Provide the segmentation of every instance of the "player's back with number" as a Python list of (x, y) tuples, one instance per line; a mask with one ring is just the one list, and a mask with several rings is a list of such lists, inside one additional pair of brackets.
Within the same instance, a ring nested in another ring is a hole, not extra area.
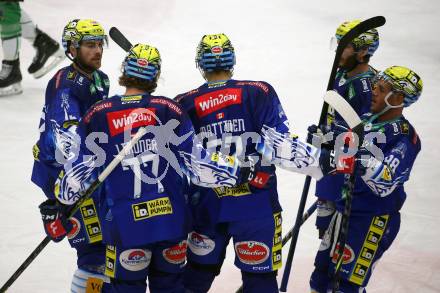
[[(105, 162), (104, 167), (108, 165), (130, 140), (140, 127), (149, 127), (147, 132), (135, 145), (119, 166), (110, 174), (105, 182), (106, 201), (104, 205), (105, 214), (112, 213), (112, 221), (104, 221), (104, 225), (130, 225), (130, 229), (120, 229), (117, 238), (111, 234), (104, 236), (109, 243), (127, 246), (160, 241), (184, 233), (184, 225), (175, 225), (176, 222), (183, 223), (185, 219), (184, 199), (182, 191), (186, 178), (179, 174), (177, 148), (182, 149), (186, 147), (191, 148), (192, 144), (184, 141), (192, 132), (192, 126), (178, 105), (168, 98), (146, 94), (130, 96), (115, 96), (94, 105), (85, 116), (83, 122), (86, 135), (100, 136), (105, 137), (108, 143), (101, 143), (97, 146), (103, 150), (94, 154), (105, 154)], [(134, 228), (150, 232), (132, 234)], [(174, 142), (173, 138), (182, 138), (183, 143)]]

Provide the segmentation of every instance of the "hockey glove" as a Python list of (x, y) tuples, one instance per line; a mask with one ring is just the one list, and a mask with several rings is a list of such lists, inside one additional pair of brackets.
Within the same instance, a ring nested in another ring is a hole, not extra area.
[(240, 166), (238, 184), (247, 183), (257, 188), (261, 188), (265, 189), (269, 188), (272, 184), (274, 180), (273, 174), (266, 172), (264, 172), (262, 166), (261, 167), (262, 159), (258, 153), (254, 153), (245, 157), (245, 161), (240, 161)]
[(53, 199), (48, 199), (39, 205), (40, 212), (42, 217), (44, 228), (47, 235), (49, 237), (55, 242), (59, 242), (73, 229), (73, 225), (65, 216), (63, 207), (59, 204)]
[(370, 155), (369, 151), (364, 148), (360, 148), (355, 156), (339, 156), (339, 158), (335, 158), (335, 152), (332, 150), (328, 150), (322, 147), (319, 161), (320, 167), (324, 175), (332, 175), (340, 173), (345, 174), (353, 174), (354, 171), (356, 176), (362, 176), (365, 174), (366, 170), (370, 164)]
[(322, 147), (324, 147), (324, 145), (322, 144), (328, 144), (328, 142), (325, 142), (325, 137), (323, 136), (327, 133), (321, 128), (323, 127), (312, 124), (307, 128), (308, 132), (307, 140), (310, 144), (311, 143), (316, 146), (319, 145), (323, 145)]

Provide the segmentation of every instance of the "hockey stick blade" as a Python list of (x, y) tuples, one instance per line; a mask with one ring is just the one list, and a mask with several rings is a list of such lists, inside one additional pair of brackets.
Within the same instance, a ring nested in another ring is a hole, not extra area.
[(113, 41), (121, 47), (124, 51), (129, 52), (132, 47), (132, 45), (130, 41), (115, 27), (111, 27), (109, 33), (110, 36)]
[(335, 109), (342, 117), (351, 129), (353, 129), (361, 123), (362, 123), (361, 119), (351, 106), (340, 94), (332, 90), (327, 92), (324, 96), (324, 101)]

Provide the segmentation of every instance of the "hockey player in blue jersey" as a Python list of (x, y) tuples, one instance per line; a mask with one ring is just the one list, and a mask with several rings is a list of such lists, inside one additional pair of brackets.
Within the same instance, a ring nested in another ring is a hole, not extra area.
[[(153, 96), (160, 73), (161, 63), (159, 51), (154, 47), (144, 44), (137, 44), (131, 48), (123, 64), (123, 73), (119, 80), (120, 85), (126, 88), (124, 95), (117, 95), (97, 103), (86, 113), (79, 126), (80, 148), (73, 152), (72, 159), (65, 164), (65, 175), (58, 180), (56, 186), (58, 200), (67, 205), (72, 205), (80, 198), (80, 191), (84, 191), (124, 147), (140, 127), (146, 127), (147, 133), (137, 141), (119, 165), (106, 178), (103, 184), (101, 201), (103, 241), (107, 244), (105, 274), (111, 278), (112, 292), (145, 292), (147, 287), (146, 279), (148, 278), (150, 292), (156, 293), (175, 292), (184, 292), (182, 281), (182, 274), (185, 264), (187, 241), (191, 220), (187, 204), (187, 198), (184, 194), (189, 178), (193, 183), (209, 187), (233, 186), (253, 173), (248, 167), (239, 168), (237, 159), (216, 152), (208, 155), (195, 135), (191, 121), (184, 110), (172, 100), (162, 96)], [(90, 137), (99, 138), (99, 143), (90, 144)]]
[[(208, 148), (223, 148), (238, 156), (243, 155), (257, 154), (269, 162), (258, 172), (255, 180), (232, 188), (216, 188), (212, 189), (192, 186), (191, 198), (190, 202), (194, 220), (194, 227), (188, 238), (188, 263), (184, 277), (185, 289), (191, 293), (207, 292), (221, 268), (229, 241), (233, 238), (235, 253), (235, 265), (241, 270), (244, 292), (278, 292), (276, 274), (281, 265), (281, 208), (278, 198), (274, 163), (298, 172), (309, 174), (319, 179), (323, 174), (317, 175), (313, 167), (317, 164), (318, 150), (289, 135), (288, 121), (275, 91), (271, 85), (264, 81), (231, 80), (235, 59), (235, 53), (230, 41), (225, 34), (204, 35), (197, 49), (196, 63), (207, 82), (198, 88), (177, 96), (175, 100), (179, 102), (190, 116), (196, 132), (204, 139), (204, 145)], [(273, 152), (273, 145), (283, 145), (292, 146), (291, 158), (287, 161), (293, 164), (283, 164), (282, 152)], [(248, 133), (256, 133), (264, 140), (263, 146), (259, 143), (259, 139), (253, 139)]]
[(48, 199), (39, 206), (47, 235), (57, 242), (67, 236), (71, 246), (77, 250), (77, 262), (78, 268), (74, 274), (71, 287), (72, 292), (84, 292), (92, 287), (102, 287), (103, 280), (109, 280), (104, 276), (105, 252), (105, 247), (101, 242), (102, 237), (99, 221), (97, 215), (97, 205), (93, 198), (85, 202), (77, 213), (68, 221), (63, 213), (62, 208), (55, 200), (54, 191), (54, 184), (65, 162), (70, 156), (71, 148), (75, 148), (74, 139), (77, 134), (78, 123), (88, 108), (96, 102), (107, 97), (109, 89), (109, 81), (107, 75), (100, 71), (103, 46), (106, 42), (106, 35), (101, 25), (94, 20), (84, 19), (76, 19), (69, 22), (64, 29), (62, 38), (65, 53), (72, 62), (70, 66), (60, 69), (49, 82), (46, 91), (45, 102), (39, 127), (40, 133), (39, 139), (33, 148), (34, 158), (34, 165), (32, 173), (32, 181), (41, 188)]
[[(371, 100), (371, 79), (375, 74), (375, 70), (369, 66), (369, 61), (379, 46), (379, 35), (375, 28), (358, 36), (346, 47), (341, 56), (339, 67), (334, 84), (334, 89), (347, 100), (359, 116), (369, 111)], [(321, 239), (330, 222), (331, 218), (335, 211), (335, 206), (334, 201), (338, 199), (343, 183), (344, 174), (326, 176), (317, 182), (315, 195), (318, 197), (316, 226), (319, 231), (319, 237)], [(349, 31), (360, 23), (360, 20), (343, 22), (337, 29), (335, 36), (332, 40), (333, 44), (337, 42)], [(330, 107), (327, 114), (327, 119), (324, 131), (326, 132), (330, 131), (335, 123), (340, 124), (344, 123), (339, 114)]]
[[(422, 80), (415, 72), (407, 68), (399, 66), (392, 66), (377, 75), (373, 85), (371, 111), (363, 116), (366, 133), (362, 160), (367, 164), (358, 164), (358, 168), (363, 169), (357, 175), (352, 196), (352, 204), (346, 243), (343, 253), (338, 293), (364, 292), (372, 273), (373, 269), (383, 254), (390, 246), (398, 233), (400, 225), (400, 210), (406, 199), (404, 184), (408, 180), (415, 160), (421, 148), (420, 140), (414, 128), (402, 114), (404, 108), (417, 101), (422, 91)], [(342, 198), (336, 201), (336, 212), (324, 236), (315, 260), (315, 268), (310, 280), (311, 292), (328, 293), (332, 288), (332, 277), (338, 255), (339, 244), (337, 238), (345, 202)], [(366, 146), (373, 144), (380, 151), (378, 156), (365, 151)], [(372, 140), (366, 138), (372, 133), (378, 138)]]

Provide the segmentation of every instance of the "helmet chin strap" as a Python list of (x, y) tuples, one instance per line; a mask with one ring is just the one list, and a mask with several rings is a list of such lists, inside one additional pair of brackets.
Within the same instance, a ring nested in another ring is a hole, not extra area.
[(386, 105), (383, 110), (382, 110), (378, 113), (373, 115), (369, 120), (370, 123), (391, 109), (400, 108), (404, 106), (404, 102), (399, 105), (391, 105), (388, 100), (391, 96), (391, 95), (395, 93), (394, 91), (390, 91), (385, 97), (384, 100)]

